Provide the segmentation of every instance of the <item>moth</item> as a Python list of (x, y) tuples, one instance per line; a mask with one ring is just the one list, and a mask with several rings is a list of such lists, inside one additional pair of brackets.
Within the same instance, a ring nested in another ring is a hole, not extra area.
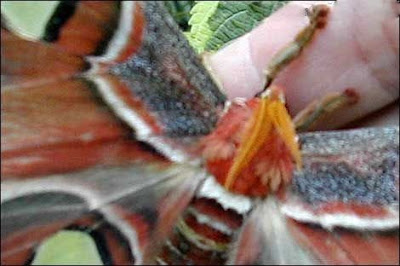
[(282, 68), (301, 54), (316, 30), (323, 28), (328, 11), (322, 7), (316, 7), (310, 14), (310, 23), (287, 48), (275, 56), (266, 74), (265, 90), (251, 100), (229, 102), (192, 50), (161, 2), (97, 2), (93, 1), (71, 2), (53, 3), (39, 19), (35, 29), (23, 27), (17, 10), (2, 8), (1, 54), (2, 58), (2, 148), (1, 217), (2, 223), (1, 264), (307, 264), (360, 263), (359, 253), (348, 243), (359, 243), (367, 246), (366, 251), (376, 253), (368, 259), (377, 263), (398, 261), (393, 247), (398, 247), (399, 176), (398, 127), (375, 128), (341, 131), (298, 133), (317, 121), (320, 114), (353, 101), (352, 92), (328, 96), (310, 107), (292, 121), (286, 110), (281, 88), (274, 87), (272, 82)]

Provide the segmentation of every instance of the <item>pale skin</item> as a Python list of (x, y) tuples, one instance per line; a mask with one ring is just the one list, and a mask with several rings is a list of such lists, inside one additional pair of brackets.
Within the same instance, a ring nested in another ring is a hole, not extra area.
[[(398, 106), (399, 90), (399, 21), (400, 5), (393, 0), (366, 1), (360, 0), (339, 0), (331, 10), (325, 27), (317, 33), (298, 59), (289, 64), (276, 78), (272, 83), (284, 88), (287, 105), (292, 116), (296, 115), (311, 102), (320, 99), (329, 93), (340, 93), (350, 87), (359, 97), (357, 103), (336, 110), (317, 125), (316, 129), (328, 129), (344, 127), (378, 126), (398, 124), (399, 110)], [(208, 64), (229, 98), (242, 97), (250, 98), (262, 90), (265, 83), (265, 70), (271, 59), (277, 52), (294, 39), (297, 33), (310, 22), (305, 15), (304, 8), (308, 3), (295, 2), (286, 6), (264, 21), (255, 29), (207, 58)]]

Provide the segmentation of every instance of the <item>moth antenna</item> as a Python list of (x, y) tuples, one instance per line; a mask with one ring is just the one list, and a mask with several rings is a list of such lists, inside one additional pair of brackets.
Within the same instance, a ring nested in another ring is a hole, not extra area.
[(287, 65), (300, 56), (303, 50), (311, 41), (317, 30), (318, 29), (322, 29), (325, 25), (327, 20), (327, 16), (329, 12), (329, 7), (325, 5), (314, 5), (311, 10), (307, 8), (307, 16), (309, 17), (310, 21), (309, 25), (304, 28), (297, 34), (293, 41), (276, 53), (271, 60), (264, 72), (266, 77), (264, 88), (261, 92), (256, 95), (259, 96), (268, 89), (270, 85), (276, 77)]
[(314, 101), (309, 104), (299, 113), (296, 116), (293, 120), (297, 131), (302, 132), (313, 129), (317, 126), (320, 121), (336, 111), (341, 109), (352, 105), (358, 102), (359, 95), (353, 88), (349, 88), (341, 92), (337, 92), (326, 95), (320, 99)]

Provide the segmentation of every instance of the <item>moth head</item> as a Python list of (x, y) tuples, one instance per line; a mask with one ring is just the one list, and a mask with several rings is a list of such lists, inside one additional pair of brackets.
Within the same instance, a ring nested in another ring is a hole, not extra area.
[(229, 110), (219, 122), (215, 131), (203, 140), (203, 154), (208, 169), (225, 188), (232, 192), (254, 196), (265, 196), (269, 193), (277, 191), (281, 186), (290, 182), (295, 167), (301, 169), (301, 154), (294, 125), (285, 106), (283, 89), (273, 86), (260, 97), (239, 103), (233, 102)]

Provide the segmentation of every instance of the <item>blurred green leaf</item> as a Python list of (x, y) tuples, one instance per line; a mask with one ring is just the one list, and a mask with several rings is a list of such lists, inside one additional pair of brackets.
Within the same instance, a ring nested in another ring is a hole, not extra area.
[(190, 13), (192, 15), (189, 21), (191, 27), (190, 32), (186, 34), (191, 45), (195, 48), (198, 53), (205, 51), (216, 51), (229, 42), (252, 30), (256, 26), (265, 18), (290, 1), (201, 1), (197, 1)]
[(190, 44), (194, 47), (197, 52), (199, 53), (203, 52), (208, 40), (209, 40), (213, 33), (209, 25), (209, 21), (211, 17), (216, 11), (219, 5), (219, 1), (197, 1), (196, 3), (190, 12), (191, 16), (189, 23), (191, 27), (190, 31), (186, 35), (188, 39)]

